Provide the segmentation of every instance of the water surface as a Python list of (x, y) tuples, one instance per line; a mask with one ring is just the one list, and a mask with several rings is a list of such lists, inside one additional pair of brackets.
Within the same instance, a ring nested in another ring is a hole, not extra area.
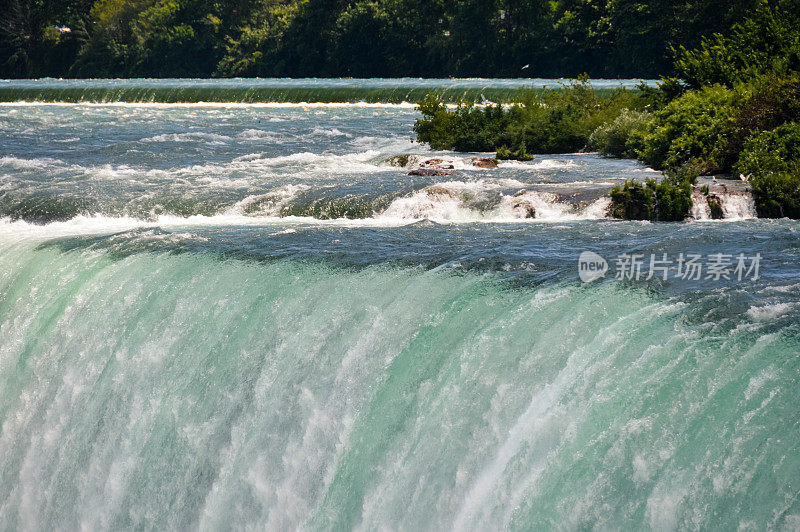
[[(390, 528), (400, 530), (794, 528), (800, 527), (800, 362), (800, 226), (796, 221), (755, 219), (746, 197), (732, 193), (726, 201), (726, 221), (658, 224), (607, 219), (607, 189), (626, 179), (658, 175), (638, 163), (577, 154), (539, 156), (531, 163), (505, 163), (495, 170), (474, 168), (467, 155), (432, 151), (412, 142), (413, 107), (386, 102), (313, 104), (21, 103), (0, 104), (0, 479), (0, 522), (3, 528), (48, 529)], [(761, 258), (759, 274), (729, 279), (668, 277), (615, 280), (615, 259), (624, 254), (710, 257), (718, 253)], [(449, 176), (415, 177), (385, 161), (398, 153), (449, 159), (454, 167)], [(610, 261), (607, 277), (587, 285), (578, 279), (578, 255), (591, 250)], [(178, 81), (182, 88), (225, 87), (227, 82)], [(502, 89), (506, 82), (480, 81)]]

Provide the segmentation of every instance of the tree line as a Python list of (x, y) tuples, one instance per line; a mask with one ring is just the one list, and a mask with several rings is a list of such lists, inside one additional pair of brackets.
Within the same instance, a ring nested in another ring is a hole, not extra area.
[(191, 0), (2, 0), (0, 11), (0, 77), (230, 77), (234, 76), (289, 77), (315, 76), (390, 77), (406, 76), (437, 77), (573, 77), (586, 72), (593, 77), (656, 77), (672, 72), (675, 49), (696, 47), (703, 37), (724, 31), (753, 12), (759, 0)]

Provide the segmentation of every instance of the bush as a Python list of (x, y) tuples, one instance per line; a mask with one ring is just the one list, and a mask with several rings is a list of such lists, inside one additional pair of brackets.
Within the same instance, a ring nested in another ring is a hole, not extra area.
[(610, 194), (612, 202), (611, 211), (612, 216), (627, 220), (674, 221), (682, 221), (687, 218), (692, 206), (691, 195), (692, 191), (690, 182), (685, 180), (680, 182), (668, 179), (658, 183), (655, 179), (649, 179), (644, 184), (634, 181), (627, 181), (621, 186), (614, 187)]
[(781, 172), (788, 172), (796, 169), (800, 163), (800, 123), (795, 122), (782, 125), (771, 131), (764, 132), (751, 136), (746, 143), (736, 166), (738, 172), (746, 176), (755, 176), (761, 174)]
[(589, 139), (590, 148), (604, 155), (621, 158), (631, 158), (636, 156), (635, 147), (635, 142), (632, 138), (633, 132), (647, 131), (653, 116), (647, 112), (631, 111), (625, 108), (620, 115), (610, 123), (606, 123), (598, 127), (591, 135)]
[(462, 104), (450, 111), (436, 94), (430, 94), (418, 104), (423, 118), (416, 121), (414, 128), (419, 142), (427, 143), (434, 149), (462, 151), (492, 151), (501, 146), (518, 146), (523, 143), (534, 153), (558, 153), (575, 152), (586, 147), (590, 136), (600, 125), (614, 120), (625, 109), (639, 109), (645, 104), (638, 94), (620, 89), (602, 98), (592, 87), (584, 78), (560, 89), (541, 92), (522, 91), (519, 96), (519, 103), (506, 109), (499, 106), (477, 107), (473, 104)]
[(651, 128), (638, 139), (638, 155), (646, 163), (656, 168), (690, 176), (714, 173), (723, 173), (730, 170), (731, 155), (726, 151), (734, 134), (737, 111), (737, 93), (721, 86), (710, 86), (697, 91), (688, 92), (671, 102), (655, 113)]
[[(673, 175), (690, 178), (704, 174), (731, 173), (746, 140), (753, 132), (773, 129), (783, 123), (800, 119), (800, 77), (796, 74), (784, 76), (765, 74), (729, 89), (718, 85), (684, 93), (654, 113), (652, 121), (628, 132), (625, 148), (628, 152), (635, 151), (644, 162)], [(609, 124), (599, 129), (596, 136), (598, 145), (602, 145), (607, 131), (613, 131), (613, 125)], [(618, 140), (615, 149), (620, 149)]]
[(520, 110), (518, 106), (505, 110), (500, 106), (488, 106), (482, 109), (471, 103), (463, 103), (451, 112), (437, 94), (429, 93), (424, 100), (418, 103), (418, 107), (424, 119), (418, 119), (414, 126), (418, 141), (427, 143), (435, 150), (452, 150), (464, 152), (481, 152), (492, 151), (499, 146), (514, 143), (509, 131), (512, 121), (519, 120)]
[(796, 219), (800, 218), (800, 123), (783, 124), (774, 130), (754, 135), (746, 143), (736, 167), (737, 171), (746, 176), (752, 188), (759, 217), (774, 218), (788, 217)]
[(764, 218), (783, 218), (800, 219), (800, 174), (796, 171), (792, 173), (784, 172), (771, 173), (752, 177), (751, 182), (758, 216)]
[(649, 181), (646, 186), (641, 183), (633, 181), (627, 181), (621, 186), (615, 186), (611, 191), (610, 196), (612, 201), (611, 210), (612, 217), (628, 220), (655, 220), (655, 195), (654, 186), (650, 186)]
[(507, 160), (526, 161), (530, 161), (535, 158), (531, 155), (527, 154), (526, 149), (524, 141), (515, 152), (511, 152), (505, 145), (497, 149), (496, 156), (496, 160)]

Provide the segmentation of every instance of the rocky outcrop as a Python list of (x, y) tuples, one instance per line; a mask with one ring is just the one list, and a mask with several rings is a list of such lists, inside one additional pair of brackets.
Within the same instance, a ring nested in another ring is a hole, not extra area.
[(536, 209), (530, 200), (525, 197), (528, 191), (523, 189), (514, 194), (511, 205), (513, 210), (523, 213), (523, 218), (530, 219), (536, 218)]
[(724, 213), (722, 205), (722, 201), (720, 197), (714, 194), (708, 194), (706, 197), (706, 201), (708, 205), (711, 217), (711, 219), (719, 220), (724, 218)]
[(469, 159), (469, 160), (473, 167), (488, 169), (494, 169), (498, 167), (498, 163), (496, 159), (474, 157)]

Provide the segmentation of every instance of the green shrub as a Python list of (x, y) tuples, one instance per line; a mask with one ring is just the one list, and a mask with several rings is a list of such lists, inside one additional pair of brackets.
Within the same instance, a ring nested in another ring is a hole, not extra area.
[(631, 111), (625, 108), (620, 115), (611, 122), (600, 125), (591, 135), (589, 139), (590, 148), (604, 155), (621, 158), (631, 158), (636, 156), (635, 149), (635, 142), (631, 139), (633, 132), (647, 131), (653, 116), (647, 112)]
[(496, 152), (496, 160), (502, 160), (530, 161), (535, 158), (531, 155), (527, 154), (525, 145), (523, 141), (516, 151), (512, 152), (505, 146), (498, 148)]
[(691, 174), (698, 175), (730, 171), (730, 155), (726, 150), (735, 131), (737, 95), (734, 91), (720, 86), (710, 86), (697, 91), (690, 91), (669, 103), (662, 109), (656, 112), (650, 130), (644, 133), (638, 141), (634, 138), (632, 142), (638, 142), (638, 155), (646, 163), (657, 169), (670, 170), (678, 174)]
[(693, 203), (691, 196), (692, 192), (691, 183), (687, 180), (676, 182), (669, 180), (664, 180), (656, 185), (655, 189), (656, 195), (656, 212), (658, 221), (682, 221), (687, 218), (691, 210)]
[(610, 194), (612, 202), (611, 211), (612, 216), (618, 218), (628, 220), (655, 220), (655, 194), (654, 187), (651, 187), (649, 181), (646, 185), (635, 181), (627, 181), (621, 186), (617, 186), (613, 188)]
[(800, 123), (795, 122), (782, 125), (771, 131), (764, 132), (751, 136), (746, 143), (736, 166), (737, 172), (746, 176), (754, 176), (762, 174), (780, 172), (787, 172), (797, 168), (800, 163)]
[(800, 219), (800, 168), (792, 172), (777, 172), (753, 176), (750, 182), (752, 186), (758, 216), (764, 218), (785, 218)]
[(452, 150), (464, 152), (479, 152), (492, 151), (498, 146), (514, 143), (508, 131), (511, 122), (519, 120), (520, 109), (517, 105), (507, 110), (499, 106), (490, 106), (480, 108), (471, 103), (463, 103), (451, 111), (436, 93), (430, 93), (417, 105), (424, 118), (416, 120), (414, 127), (419, 142), (427, 143), (435, 150)]
[(634, 181), (627, 181), (621, 186), (614, 187), (610, 194), (612, 202), (611, 211), (613, 217), (629, 220), (671, 221), (682, 221), (687, 218), (692, 207), (691, 190), (691, 184), (687, 181), (678, 182), (668, 179), (658, 182), (654, 179), (649, 179), (644, 184)]
[(783, 124), (774, 130), (754, 135), (746, 142), (736, 167), (737, 171), (746, 176), (753, 190), (757, 210), (759, 217), (774, 218), (788, 217), (796, 219), (800, 218), (800, 123)]
[(639, 109), (645, 104), (637, 93), (621, 89), (604, 96), (599, 95), (591, 86), (587, 79), (583, 79), (557, 89), (544, 91), (520, 91), (519, 103), (506, 109), (499, 106), (478, 107), (470, 103), (462, 104), (450, 111), (436, 94), (430, 94), (417, 105), (424, 118), (416, 120), (414, 128), (419, 142), (427, 143), (434, 149), (462, 151), (491, 151), (500, 146), (518, 146), (523, 142), (533, 153), (558, 153), (575, 152), (586, 147), (590, 136), (600, 125), (614, 120), (625, 109)]

